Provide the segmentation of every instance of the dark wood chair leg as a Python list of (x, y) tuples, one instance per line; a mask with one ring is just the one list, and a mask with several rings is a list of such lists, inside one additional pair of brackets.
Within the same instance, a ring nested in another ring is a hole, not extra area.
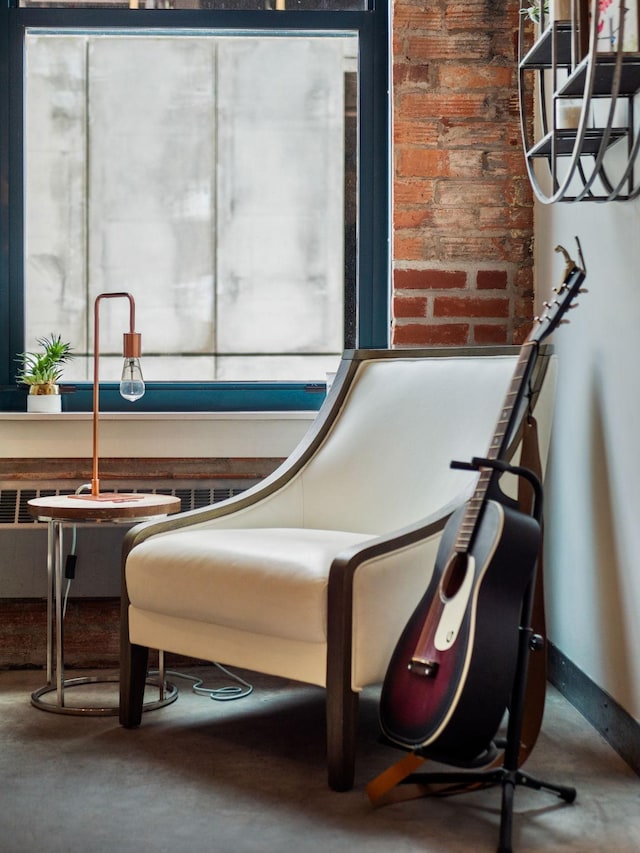
[(353, 786), (355, 774), (355, 757), (358, 719), (359, 694), (349, 689), (337, 691), (337, 695), (332, 695), (328, 688), (326, 705), (327, 723), (327, 743), (328, 781), (331, 789), (341, 792), (350, 790)]
[(142, 716), (145, 687), (148, 667), (149, 648), (133, 644), (121, 644), (120, 683), (120, 723), (127, 728), (134, 728), (140, 725)]

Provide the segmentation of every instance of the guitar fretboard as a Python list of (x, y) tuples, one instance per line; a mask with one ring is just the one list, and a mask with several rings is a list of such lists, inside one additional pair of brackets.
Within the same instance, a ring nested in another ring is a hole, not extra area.
[[(537, 354), (536, 342), (528, 339), (521, 349), (514, 373), (487, 453), (486, 458), (493, 461), (504, 459), (516, 419), (520, 409), (520, 403), (526, 390), (526, 385)], [(493, 469), (483, 468), (480, 473), (473, 495), (466, 505), (464, 514), (458, 529), (454, 546), (455, 552), (461, 554), (469, 552), (473, 535), (477, 526), (479, 516), (494, 478), (498, 476)]]

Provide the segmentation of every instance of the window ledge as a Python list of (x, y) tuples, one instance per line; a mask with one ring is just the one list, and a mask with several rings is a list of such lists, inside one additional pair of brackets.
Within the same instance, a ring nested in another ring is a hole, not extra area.
[[(287, 457), (302, 438), (317, 415), (316, 411), (252, 412), (108, 412), (100, 414), (99, 453), (101, 457), (122, 458), (232, 458)], [(92, 412), (69, 412), (50, 414), (19, 412), (0, 412), (0, 458), (84, 458), (92, 456)]]
[[(151, 412), (147, 411), (137, 412), (100, 412), (100, 421), (164, 421), (205, 421), (209, 420), (234, 421), (267, 421), (276, 420), (313, 421), (318, 413), (314, 410), (297, 410), (295, 411), (234, 411), (230, 412), (210, 411), (180, 412)], [(55, 413), (19, 412), (0, 412), (0, 421), (57, 421), (61, 419), (65, 421), (85, 421), (92, 420), (93, 413), (89, 411), (77, 412), (61, 412)]]

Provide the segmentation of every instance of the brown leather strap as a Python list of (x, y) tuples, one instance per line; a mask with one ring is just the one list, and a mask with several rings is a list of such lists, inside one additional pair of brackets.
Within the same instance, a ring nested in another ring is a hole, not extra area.
[[(543, 534), (541, 539), (535, 583), (531, 622), (532, 631), (544, 638), (544, 647), (531, 653), (529, 657), (519, 759), (519, 767), (525, 762), (534, 747), (542, 725), (546, 693), (547, 673), (546, 624), (544, 600), (543, 553)], [(542, 482), (542, 468), (540, 459), (537, 423), (533, 417), (529, 416), (524, 425), (520, 465), (531, 470)], [(531, 513), (533, 496), (531, 486), (521, 477), (519, 483), (518, 503), (522, 512)]]
[[(415, 753), (411, 752), (406, 754), (398, 761), (389, 767), (370, 782), (366, 787), (367, 794), (373, 806), (378, 807), (398, 800), (411, 798), (410, 792), (407, 796), (399, 795), (390, 795), (402, 781), (424, 763), (425, 759)], [(413, 796), (424, 796), (421, 792)]]

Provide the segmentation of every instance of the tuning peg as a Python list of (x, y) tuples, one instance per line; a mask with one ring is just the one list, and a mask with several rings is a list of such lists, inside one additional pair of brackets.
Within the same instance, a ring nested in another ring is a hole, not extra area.
[(560, 325), (570, 324), (571, 321), (567, 319), (563, 319), (557, 324)]
[(569, 306), (569, 310), (573, 310), (579, 307), (579, 303), (577, 302), (575, 302), (570, 305)]
[(589, 292), (590, 291), (586, 288), (580, 288), (578, 291), (579, 294), (588, 294)]

